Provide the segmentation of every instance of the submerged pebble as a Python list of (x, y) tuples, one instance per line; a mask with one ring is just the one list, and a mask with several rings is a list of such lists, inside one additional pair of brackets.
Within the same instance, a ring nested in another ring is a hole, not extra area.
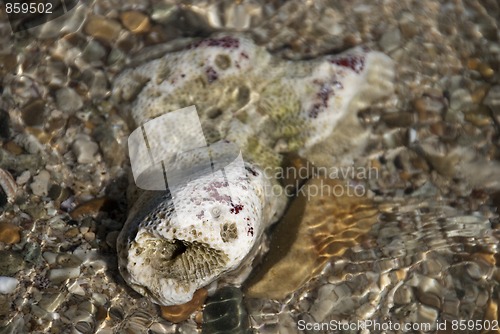
[(41, 170), (38, 174), (33, 177), (33, 181), (30, 185), (32, 191), (34, 195), (41, 196), (47, 196), (48, 192), (50, 177), (50, 173), (46, 170)]
[(0, 257), (3, 261), (0, 261), (0, 276), (9, 276), (15, 274), (24, 268), (25, 262), (23, 256), (16, 252), (12, 251), (2, 250), (0, 253)]
[(241, 290), (234, 287), (224, 287), (216, 291), (214, 295), (208, 298), (203, 313), (202, 333), (211, 334), (246, 334), (250, 333), (248, 314), (243, 303)]
[(77, 163), (84, 164), (92, 163), (95, 159), (94, 157), (97, 152), (99, 148), (98, 144), (93, 141), (89, 138), (85, 136), (81, 136), (72, 143), (72, 149), (77, 159)]
[(201, 309), (207, 297), (208, 291), (203, 288), (196, 291), (193, 296), (193, 299), (187, 303), (179, 305), (169, 306), (161, 306), (161, 316), (165, 319), (170, 321), (174, 323), (178, 323), (183, 321), (189, 318), (194, 311)]
[(3, 276), (0, 276), (0, 294), (9, 294), (13, 292), (14, 292), (19, 282), (16, 278)]
[(21, 239), (21, 235), (19, 226), (6, 222), (0, 222), (0, 242), (2, 242), (8, 244), (14, 244), (18, 243)]

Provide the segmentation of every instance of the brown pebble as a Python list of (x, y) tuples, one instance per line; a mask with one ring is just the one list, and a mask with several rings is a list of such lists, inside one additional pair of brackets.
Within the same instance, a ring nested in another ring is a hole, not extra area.
[(0, 69), (2, 69), (2, 68), (9, 72), (12, 71), (14, 71), (17, 65), (17, 56), (14, 54), (6, 54), (4, 55), (0, 55)]
[(48, 133), (41, 129), (36, 127), (26, 127), (25, 129), (27, 133), (31, 134), (36, 137), (39, 142), (43, 144), (47, 144), (50, 141), (51, 137)]
[(30, 126), (39, 126), (43, 124), (45, 117), (44, 118), (45, 102), (41, 99), (36, 99), (26, 104), (22, 109), (22, 118), (25, 125)]
[(467, 60), (467, 67), (471, 70), (476, 70), (478, 67), (480, 63), (480, 60), (476, 58), (471, 58)]
[(492, 119), (487, 115), (476, 113), (469, 113), (465, 114), (464, 119), (469, 122), (478, 127), (481, 127), (490, 125), (492, 121)]
[(194, 320), (198, 325), (202, 325), (203, 323), (203, 312), (197, 312), (195, 315)]
[(114, 204), (114, 202), (105, 197), (103, 198), (99, 198), (93, 199), (79, 205), (72, 211), (70, 213), (71, 218), (77, 220), (89, 216), (96, 216), (99, 212), (106, 211), (111, 208)]
[(489, 86), (481, 86), (472, 92), (472, 95), (471, 95), (473, 103), (478, 104), (480, 104), (483, 100), (488, 92), (489, 88)]
[(498, 306), (498, 301), (496, 301), (492, 299), (491, 298), (488, 302), (484, 316), (484, 320), (494, 321), (498, 321), (500, 317), (499, 312), (500, 314), (500, 309)]
[(87, 242), (91, 242), (95, 240), (95, 236), (96, 237), (94, 232), (89, 231), (84, 234), (84, 238)]
[(70, 238), (76, 237), (79, 233), (79, 229), (75, 227), (73, 227), (66, 231), (64, 234), (65, 237)]
[(23, 148), (14, 142), (13, 141), (9, 141), (3, 145), (3, 148), (10, 153), (14, 155), (18, 155), (22, 153), (23, 153)]
[(122, 24), (130, 31), (137, 34), (142, 33), (148, 32), (151, 28), (151, 24), (149, 18), (144, 14), (140, 12), (136, 11), (126, 11), (121, 14), (120, 17)]
[(482, 78), (488, 79), (492, 77), (495, 73), (495, 72), (489, 65), (485, 63), (481, 63), (478, 67), (478, 69), (479, 73), (484, 77)]
[(93, 16), (87, 20), (84, 28), (84, 32), (89, 35), (96, 38), (110, 43), (116, 40), (121, 30), (121, 25), (117, 22), (103, 17)]
[(192, 313), (201, 308), (208, 294), (208, 290), (201, 288), (194, 293), (192, 300), (184, 304), (179, 305), (167, 306), (160, 306), (161, 312), (161, 316), (165, 319), (174, 323), (178, 323), (188, 319)]
[(19, 243), (21, 239), (20, 228), (16, 225), (6, 222), (0, 222), (0, 242), (6, 243), (9, 244), (14, 244)]
[(444, 127), (443, 123), (439, 122), (441, 123), (437, 123), (431, 124), (429, 128), (431, 133), (441, 137), (442, 136), (444, 135)]

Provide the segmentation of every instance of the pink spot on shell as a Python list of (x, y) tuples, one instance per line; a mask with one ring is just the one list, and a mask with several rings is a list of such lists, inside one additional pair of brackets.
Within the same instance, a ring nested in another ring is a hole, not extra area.
[(218, 188), (225, 187), (229, 186), (227, 182), (223, 182), (215, 181), (214, 182), (210, 182), (207, 186), (203, 187), (204, 190), (208, 192), (209, 196), (208, 200), (212, 199), (219, 202), (223, 202), (230, 203), (232, 198), (228, 195), (221, 195), (218, 190)]
[(329, 62), (336, 65), (349, 68), (357, 73), (359, 73), (364, 70), (365, 61), (365, 57), (360, 55), (351, 55), (349, 56), (345, 56), (337, 58), (331, 59)]
[(236, 204), (231, 203), (232, 208), (230, 210), (231, 213), (236, 214), (240, 214), (238, 213), (242, 210), (244, 206), (242, 204), (238, 204), (234, 205)]

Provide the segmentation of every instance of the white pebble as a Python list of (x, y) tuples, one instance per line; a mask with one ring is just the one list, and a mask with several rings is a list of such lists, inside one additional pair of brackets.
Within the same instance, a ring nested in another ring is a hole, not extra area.
[(16, 288), (18, 284), (19, 283), (17, 279), (12, 277), (0, 276), (0, 293), (3, 294), (9, 294), (13, 292)]
[(41, 196), (46, 196), (48, 193), (48, 188), (50, 176), (49, 172), (45, 170), (41, 170), (33, 179), (33, 181), (30, 185), (32, 191), (34, 195)]
[(385, 33), (382, 37), (379, 43), (382, 49), (386, 52), (390, 52), (394, 50), (399, 47), (401, 40), (401, 34), (400, 30), (396, 28), (397, 29), (390, 30)]
[(94, 142), (89, 139), (84, 138), (80, 138), (75, 140), (72, 146), (73, 152), (76, 156), (78, 163), (85, 164), (90, 163), (94, 161), (94, 156), (98, 150), (98, 145)]
[(83, 106), (83, 102), (81, 98), (76, 91), (70, 88), (65, 87), (60, 89), (56, 93), (56, 99), (58, 107), (63, 111), (70, 113), (75, 111), (79, 109)]
[(28, 181), (31, 176), (31, 174), (29, 170), (27, 170), (23, 172), (17, 177), (16, 182), (19, 185), (23, 185), (28, 182)]

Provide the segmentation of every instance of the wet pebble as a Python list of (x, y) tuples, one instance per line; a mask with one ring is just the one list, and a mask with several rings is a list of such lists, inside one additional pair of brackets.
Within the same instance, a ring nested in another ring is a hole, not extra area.
[(203, 317), (202, 334), (230, 333), (232, 334), (243, 333), (249, 333), (249, 328), (248, 315), (242, 301), (243, 296), (241, 291), (234, 287), (223, 287), (215, 292), (215, 294), (207, 299), (207, 303), (203, 312)]
[(387, 31), (382, 37), (379, 43), (384, 52), (388, 53), (398, 48), (401, 42), (401, 33), (399, 29), (395, 28), (395, 29)]
[[(78, 220), (90, 216), (96, 216), (99, 212), (108, 210), (114, 207), (115, 203), (106, 197), (102, 198), (98, 198), (92, 199), (79, 205), (73, 210), (72, 210), (70, 214), (71, 218)], [(84, 233), (89, 230), (81, 232)]]
[(48, 191), (50, 176), (49, 172), (46, 170), (41, 170), (37, 175), (33, 177), (33, 181), (30, 185), (30, 187), (34, 195), (39, 196), (46, 196), (48, 193)]
[[(13, 141), (8, 141), (8, 142), (4, 144), (3, 148), (8, 152), (14, 155), (18, 155), (22, 153), (23, 153), (23, 148)], [(0, 121), (1, 123), (1, 119)]]
[(165, 319), (174, 323), (178, 323), (183, 321), (189, 318), (193, 312), (201, 308), (208, 294), (207, 289), (203, 288), (196, 291), (193, 296), (193, 299), (187, 303), (179, 305), (169, 306), (161, 306), (161, 316)]
[(16, 179), (16, 183), (19, 185), (23, 185), (26, 184), (29, 180), (31, 176), (31, 172), (29, 170), (25, 170), (27, 171), (23, 171)]
[(153, 5), (152, 8), (153, 8), (151, 16), (154, 21), (159, 22), (165, 24), (174, 21), (177, 16), (178, 18), (180, 7), (172, 3), (159, 2)]
[(99, 99), (104, 98), (107, 94), (109, 90), (108, 88), (108, 84), (106, 76), (103, 71), (93, 69), (90, 74), (88, 81), (89, 90), (91, 98), (95, 100), (95, 99)]
[(47, 311), (48, 312), (55, 312), (64, 301), (66, 297), (66, 293), (47, 293), (49, 294), (44, 294), (41, 300), (39, 301), (38, 306)]
[(116, 40), (120, 33), (121, 29), (121, 25), (117, 22), (113, 20), (102, 17), (96, 16), (92, 16), (86, 21), (84, 28), (84, 32), (89, 35), (100, 40), (110, 43)]
[(26, 262), (34, 264), (37, 264), (41, 257), (41, 248), (39, 244), (30, 242), (25, 244), (23, 251), (24, 258)]
[(57, 264), (64, 268), (71, 268), (78, 267), (82, 262), (83, 261), (74, 255), (66, 253), (62, 253), (57, 256), (56, 261)]
[(404, 13), (402, 17), (399, 22), (401, 32), (404, 37), (404, 38), (409, 39), (416, 35), (418, 32), (418, 26), (419, 26), (416, 22), (416, 20), (413, 14), (409, 13)]
[(2, 242), (8, 244), (17, 244), (21, 239), (21, 237), (20, 228), (16, 225), (6, 222), (0, 222), (0, 242)]
[(128, 11), (121, 13), (120, 18), (123, 25), (130, 31), (134, 33), (143, 33), (148, 32), (151, 28), (151, 24), (149, 18), (144, 14), (138, 11)]
[(0, 276), (0, 294), (9, 294), (13, 292), (14, 292), (19, 282), (16, 278), (3, 276)]
[(78, 93), (74, 90), (68, 87), (64, 87), (56, 91), (56, 102), (59, 109), (63, 111), (68, 113), (72, 113), (80, 109), (83, 105), (82, 99)]
[(107, 245), (113, 249), (117, 248), (116, 247), (116, 242), (120, 231), (112, 231), (106, 235), (106, 239), (105, 240)]
[(498, 85), (490, 88), (483, 102), (483, 104), (491, 108), (499, 108), (500, 106), (500, 85)]
[(0, 276), (9, 276), (15, 274), (24, 268), (24, 260), (23, 256), (16, 252), (4, 250), (0, 252), (0, 259), (2, 259), (0, 262)]
[(65, 281), (66, 279), (71, 278), (75, 278), (79, 277), (80, 273), (80, 269), (81, 268), (78, 267), (74, 268), (69, 268), (51, 269), (48, 274), (48, 278), (52, 283), (57, 284), (58, 284)]
[(320, 288), (318, 292), (318, 296), (311, 308), (310, 311), (311, 316), (318, 322), (322, 322), (332, 311), (335, 307), (339, 298), (335, 292), (335, 286), (331, 284), (326, 284)]
[(96, 62), (103, 60), (107, 53), (106, 49), (102, 46), (102, 44), (95, 40), (91, 40), (93, 41), (89, 41), (87, 45), (83, 51), (82, 54), (83, 59), (89, 63)]
[(43, 124), (45, 118), (44, 115), (45, 105), (45, 101), (41, 99), (35, 99), (23, 107), (21, 111), (22, 118), (25, 125), (30, 126), (39, 126)]
[(450, 100), (450, 108), (455, 111), (465, 111), (474, 104), (470, 92), (465, 89), (460, 88), (460, 89), (455, 90), (451, 95)]
[(98, 144), (93, 141), (89, 138), (85, 136), (81, 136), (74, 141), (72, 146), (72, 150), (75, 155), (77, 159), (78, 163), (83, 164), (91, 163), (95, 160), (94, 156), (98, 150)]

